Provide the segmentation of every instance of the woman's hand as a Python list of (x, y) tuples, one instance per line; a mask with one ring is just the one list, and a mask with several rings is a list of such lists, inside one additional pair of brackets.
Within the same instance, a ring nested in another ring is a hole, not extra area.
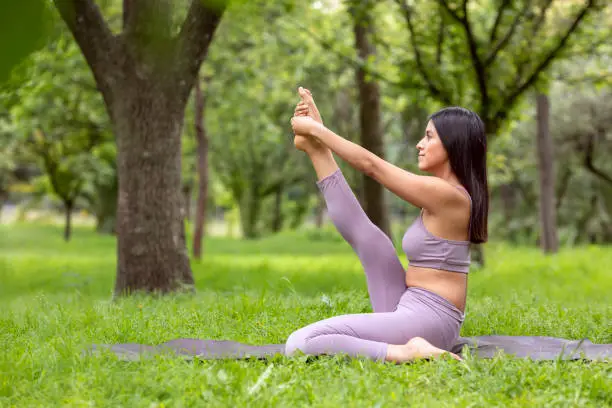
[(291, 124), (295, 135), (298, 135), (306, 137), (314, 142), (316, 142), (313, 136), (317, 129), (324, 126), (319, 123), (315, 121), (312, 117), (308, 116), (294, 116), (291, 120)]

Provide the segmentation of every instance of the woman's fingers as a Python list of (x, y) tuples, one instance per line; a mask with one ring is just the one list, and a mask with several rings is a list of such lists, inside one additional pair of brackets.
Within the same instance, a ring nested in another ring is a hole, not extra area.
[(301, 116), (310, 114), (309, 113), (309, 107), (306, 105), (301, 103), (297, 105), (294, 112), (295, 115), (299, 115)]

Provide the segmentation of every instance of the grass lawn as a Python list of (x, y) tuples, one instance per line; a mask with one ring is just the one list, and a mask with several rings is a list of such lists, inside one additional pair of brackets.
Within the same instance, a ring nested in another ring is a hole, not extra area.
[[(295, 328), (338, 314), (370, 312), (362, 268), (349, 246), (334, 233), (286, 233), (252, 243), (219, 238), (205, 241), (205, 261), (192, 263), (198, 291), (194, 296), (181, 295), (157, 299), (138, 297), (111, 302), (115, 271), (115, 240), (78, 227), (70, 244), (62, 241), (60, 227), (22, 224), (0, 227), (0, 407), (69, 406), (155, 407), (220, 406), (277, 406), (382, 407), (413, 406), (451, 407), (528, 406), (549, 407), (612, 406), (612, 369), (610, 363), (553, 361), (537, 362), (503, 356), (489, 360), (468, 359), (463, 362), (444, 360), (400, 365), (375, 363), (367, 360), (326, 357), (307, 362), (302, 358), (277, 357), (269, 360), (187, 362), (165, 356), (142, 362), (122, 362), (109, 355), (83, 357), (81, 351), (92, 343), (135, 342), (153, 344), (181, 337), (235, 340), (252, 344), (281, 343)], [(499, 244), (487, 244), (487, 268), (471, 272), (463, 336), (498, 334), (552, 336), (578, 339), (587, 337), (596, 343), (612, 343), (611, 273), (612, 247), (587, 247), (562, 251), (548, 258), (533, 248), (514, 248)]]

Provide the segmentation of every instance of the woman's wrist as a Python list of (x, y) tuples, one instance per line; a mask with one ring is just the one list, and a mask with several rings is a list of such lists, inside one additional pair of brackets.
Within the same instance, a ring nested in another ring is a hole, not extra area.
[(309, 136), (316, 140), (319, 144), (324, 145), (321, 140), (321, 138), (327, 128), (326, 129), (325, 125), (319, 122), (315, 122), (315, 124), (311, 127)]

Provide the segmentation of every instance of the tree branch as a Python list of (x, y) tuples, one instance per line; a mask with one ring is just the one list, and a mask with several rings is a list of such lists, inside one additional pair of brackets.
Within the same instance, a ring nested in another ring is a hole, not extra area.
[(109, 60), (113, 60), (112, 54), (114, 50), (115, 38), (106, 23), (98, 7), (93, 0), (54, 0), (55, 6), (74, 37), (88, 63), (97, 81), (102, 84), (106, 84), (107, 68)]
[(593, 162), (595, 137), (594, 134), (589, 134), (586, 144), (584, 163), (585, 167), (592, 173), (612, 185), (612, 177), (606, 174), (602, 171), (596, 168)]
[(209, 46), (223, 14), (225, 10), (225, 5), (217, 7), (208, 7), (203, 4), (203, 0), (192, 0), (185, 20), (176, 39), (176, 57), (178, 73), (176, 77), (182, 98), (187, 98), (193, 86), (201, 65), (207, 54)]
[(566, 84), (570, 85), (574, 85), (583, 83), (587, 83), (594, 84), (600, 82), (607, 81), (612, 83), (612, 72), (603, 72), (599, 74), (587, 73), (582, 75), (570, 76), (565, 76), (561, 74), (554, 75), (555, 80), (564, 82)]
[(472, 62), (476, 75), (476, 79), (479, 87), (481, 100), (480, 112), (484, 117), (488, 116), (487, 110), (489, 109), (489, 100), (488, 89), (486, 81), (486, 71), (482, 61), (478, 54), (478, 49), (476, 40), (471, 28), (469, 21), (467, 6), (468, 0), (464, 0), (462, 4), (463, 16), (459, 16), (454, 10), (452, 10), (445, 0), (439, 0), (439, 2), (447, 11), (452, 17), (460, 23), (465, 31)]
[(564, 166), (564, 171), (560, 179), (559, 186), (556, 193), (557, 198), (556, 205), (556, 210), (559, 211), (568, 188), (570, 179), (573, 174), (572, 167), (570, 166)]
[(510, 3), (510, 0), (504, 0), (498, 11), (493, 25), (490, 34), (489, 43), (492, 44), (495, 42), (497, 34), (497, 30), (500, 23), (502, 19), (504, 13), (506, 9)]
[[(527, 44), (525, 49), (530, 50), (532, 46), (533, 42), (536, 37), (538, 32), (545, 22), (547, 10), (549, 9), (553, 1), (554, 0), (546, 0), (546, 2), (541, 8), (538, 17), (533, 26), (532, 32), (527, 40)], [(515, 82), (519, 82), (523, 75), (523, 69), (527, 66), (531, 56), (527, 53), (525, 53), (525, 56), (517, 65)], [(581, 52), (581, 56), (583, 55)]]
[(542, 7), (539, 15), (537, 20), (534, 25), (531, 36), (531, 39), (535, 38), (535, 37), (539, 31), (543, 24), (545, 20), (547, 11), (548, 11), (553, 1), (554, 0), (546, 0), (546, 2)]
[(43, 164), (54, 192), (64, 201), (66, 201), (69, 194), (62, 190), (57, 180), (57, 161), (52, 160), (50, 152), (51, 152), (51, 147), (44, 130), (37, 129), (33, 132), (38, 135), (43, 141), (42, 146), (38, 147), (39, 146), (34, 147), (34, 151), (42, 158)]
[(442, 47), (444, 40), (445, 28), (444, 23), (444, 19), (440, 12), (440, 22), (438, 35), (436, 53), (436, 61), (438, 65), (441, 65), (442, 53)]
[[(303, 32), (308, 33), (309, 38), (316, 40), (319, 45), (325, 50), (329, 51), (346, 62), (352, 67), (356, 69), (362, 69), (371, 77), (384, 82), (390, 86), (402, 89), (420, 89), (420, 86), (416, 84), (403, 82), (396, 82), (388, 78), (370, 66), (361, 59), (356, 59), (340, 52), (334, 49), (332, 43), (326, 40), (316, 33), (312, 31), (310, 27), (303, 25), (299, 20), (292, 20), (292, 24), (300, 28), (299, 33)], [(277, 33), (277, 38), (286, 45), (292, 47), (280, 33)], [(380, 41), (384, 48), (388, 49), (388, 45)]]
[[(518, 25), (522, 18), (527, 12), (531, 4), (531, 1), (529, 1), (527, 6), (523, 8), (522, 12), (519, 13), (513, 21), (511, 26), (506, 34), (497, 44), (489, 54), (485, 60), (485, 66), (489, 66), (494, 60), (498, 53), (506, 46), (513, 35)], [(493, 45), (492, 41), (490, 45)]]
[(578, 27), (580, 23), (586, 15), (589, 10), (595, 5), (595, 0), (589, 0), (588, 2), (580, 11), (565, 34), (561, 37), (560, 41), (536, 67), (528, 78), (512, 92), (501, 105), (501, 109), (496, 114), (502, 116), (506, 116), (508, 111), (513, 107), (518, 97), (524, 93), (527, 89), (533, 85), (539, 76), (552, 62), (556, 58), (567, 42), (570, 36)]
[(428, 74), (428, 68), (425, 67), (423, 62), (420, 50), (417, 44), (416, 37), (411, 15), (412, 11), (406, 2), (401, 0), (395, 0), (403, 12), (410, 34), (410, 40), (414, 52), (418, 70), (430, 90), (431, 94), (441, 100), (445, 103), (450, 105), (451, 103), (449, 96), (431, 80)]
[(132, 55), (138, 59), (142, 56), (151, 53), (158, 58), (160, 52), (164, 47), (173, 49), (167, 46), (171, 38), (171, 30), (172, 0), (123, 0), (123, 36), (125, 43), (130, 49)]

